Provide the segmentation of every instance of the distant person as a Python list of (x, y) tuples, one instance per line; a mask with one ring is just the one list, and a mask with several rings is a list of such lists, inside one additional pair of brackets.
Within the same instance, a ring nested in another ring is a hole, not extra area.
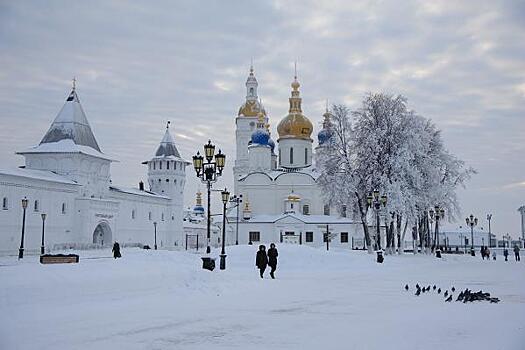
[(115, 242), (112, 249), (113, 254), (114, 258), (114, 259), (121, 258), (120, 247), (118, 242)]
[(271, 243), (267, 253), (268, 259), (268, 264), (271, 268), (270, 275), (273, 280), (275, 278), (274, 273), (276, 269), (277, 265), (277, 262), (278, 252), (276, 248), (274, 243)]
[(493, 260), (496, 260), (496, 250), (494, 250), (492, 254)]
[(520, 261), (520, 249), (517, 244), (516, 246), (515, 244), (514, 249), (515, 259), (516, 261)]
[(503, 254), (504, 254), (505, 261), (508, 261), (508, 255), (509, 253), (507, 248), (504, 248)]
[(480, 253), (483, 260), (485, 259), (485, 247), (483, 246), (481, 246)]
[(485, 247), (485, 252), (487, 260), (490, 260), (490, 250), (488, 246)]
[(266, 268), (268, 264), (268, 259), (264, 245), (259, 245), (259, 250), (256, 255), (256, 266), (259, 268), (260, 272), (260, 277), (263, 278), (263, 275)]

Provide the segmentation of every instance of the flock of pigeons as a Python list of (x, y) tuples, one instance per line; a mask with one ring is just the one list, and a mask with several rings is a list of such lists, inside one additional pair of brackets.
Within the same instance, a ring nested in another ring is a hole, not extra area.
[[(463, 291), (460, 292), (455, 301), (464, 303), (476, 301), (488, 301), (491, 303), (496, 303), (500, 302), (500, 299), (496, 297), (491, 297), (490, 294), (482, 291), (474, 292), (467, 288)], [(420, 287), (419, 284), (416, 284), (416, 290), (415, 295), (418, 296), (422, 293), (426, 293), (430, 292), (431, 286), (429, 285), (425, 287)], [(445, 299), (445, 302), (451, 302), (453, 299), (453, 293), (457, 290), (452, 285), (450, 294), (448, 290), (446, 290), (443, 295)], [(437, 294), (441, 294), (442, 290), (434, 284), (432, 287), (433, 292), (437, 290)], [(408, 292), (410, 288), (408, 284), (405, 285), (405, 290)]]

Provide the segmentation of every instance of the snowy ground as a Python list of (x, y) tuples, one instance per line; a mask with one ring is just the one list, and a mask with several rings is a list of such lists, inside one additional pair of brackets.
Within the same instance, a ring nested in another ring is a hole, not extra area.
[[(56, 265), (40, 265), (34, 255), (19, 262), (13, 257), (0, 259), (0, 349), (303, 349), (484, 349), (525, 350), (525, 262), (482, 261), (480, 257), (448, 256), (441, 260), (426, 256), (387, 256), (384, 265), (374, 263), (374, 257), (363, 252), (329, 251), (299, 246), (279, 245), (279, 267), (276, 280), (260, 279), (254, 265), (255, 246), (228, 247), (228, 270), (208, 272), (200, 269), (200, 253), (123, 249), (123, 259), (99, 258), (110, 256), (110, 251), (82, 251), (80, 264)], [(445, 290), (453, 285), (457, 288), (483, 289), (502, 299), (501, 303), (445, 303), (442, 297), (433, 292), (417, 297), (403, 289), (406, 282), (413, 286), (417, 281), (421, 285), (436, 284)]]

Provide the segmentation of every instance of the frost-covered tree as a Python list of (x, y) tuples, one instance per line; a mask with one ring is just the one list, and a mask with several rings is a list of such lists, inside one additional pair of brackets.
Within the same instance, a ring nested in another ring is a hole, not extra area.
[(454, 219), (459, 211), (459, 207), (456, 192), (457, 188), (464, 185), (474, 171), (445, 149), (440, 132), (431, 121), (418, 115), (407, 107), (407, 100), (401, 96), (368, 93), (365, 97), (360, 108), (352, 112), (344, 105), (333, 105), (331, 113), (331, 137), (318, 156), (317, 162), (320, 172), (319, 183), (323, 189), (327, 200), (336, 205), (345, 205), (357, 214), (362, 223), (365, 242), (371, 252), (371, 244), (368, 221), (369, 214), (366, 199), (369, 193), (376, 189), (388, 196), (388, 203), (382, 215), (386, 240), (386, 252), (403, 251), (403, 243), (408, 227), (412, 227), (421, 245), (431, 246), (427, 210), (438, 205), (447, 211), (449, 219)]

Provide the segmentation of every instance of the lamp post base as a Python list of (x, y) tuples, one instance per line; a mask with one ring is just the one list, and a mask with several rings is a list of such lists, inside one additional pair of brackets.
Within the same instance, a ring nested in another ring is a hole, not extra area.
[(154, 248), (154, 250), (157, 250), (157, 245), (155, 243)]
[(226, 266), (226, 256), (228, 255), (224, 254), (220, 254), (220, 270), (225, 270)]
[(471, 256), (475, 256), (475, 250), (473, 249), (471, 249)]
[(41, 246), (41, 255), (45, 254), (45, 247), (43, 246)]
[(18, 259), (22, 259), (24, 254), (24, 248), (19, 248), (19, 252)]

